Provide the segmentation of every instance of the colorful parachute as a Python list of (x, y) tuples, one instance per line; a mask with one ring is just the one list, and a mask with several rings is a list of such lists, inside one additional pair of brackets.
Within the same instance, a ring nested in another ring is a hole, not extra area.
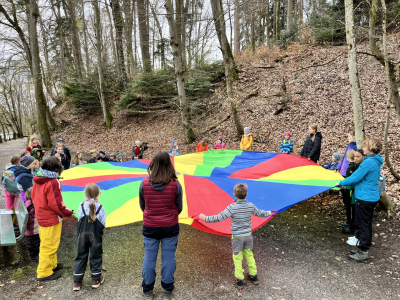
[[(225, 209), (234, 200), (233, 189), (237, 183), (246, 183), (248, 187), (248, 195), (247, 200), (253, 203), (260, 209), (282, 211), (295, 204), (325, 191), (335, 186), (343, 178), (337, 173), (324, 169), (313, 162), (294, 155), (273, 153), (251, 152), (232, 150), (217, 150), (190, 154), (171, 158), (177, 172), (179, 181), (183, 188), (183, 210), (179, 217), (179, 222), (187, 224), (204, 231), (221, 235), (230, 235), (231, 219), (218, 223), (207, 223), (197, 218), (198, 214), (214, 215)], [(84, 200), (84, 187), (91, 182), (98, 184), (102, 194), (99, 202), (104, 206), (107, 216), (107, 228), (142, 221), (142, 212), (139, 206), (139, 187), (142, 180), (147, 174), (147, 165), (151, 160), (134, 160), (122, 163), (108, 162), (82, 165), (63, 172), (62, 177), (63, 198), (65, 203), (69, 208), (77, 210), (79, 203)], [(266, 219), (252, 216), (252, 231), (267, 223), (270, 218)]]

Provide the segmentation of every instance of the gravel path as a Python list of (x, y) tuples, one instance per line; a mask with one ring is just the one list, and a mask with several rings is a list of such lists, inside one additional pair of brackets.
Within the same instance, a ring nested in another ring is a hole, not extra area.
[[(338, 213), (337, 209), (340, 205), (340, 197), (330, 196), (326, 193), (295, 206), (278, 215), (263, 227), (254, 233), (254, 251), (259, 274), (260, 286), (252, 286), (249, 280), (240, 296), (233, 284), (233, 265), (230, 238), (208, 234), (185, 225), (181, 225), (177, 255), (176, 288), (173, 299), (296, 299), (400, 299), (400, 277), (399, 273), (400, 261), (400, 228), (398, 220), (384, 220), (384, 213), (376, 212), (377, 221), (374, 222), (374, 232), (379, 236), (372, 238), (375, 244), (371, 250), (372, 257), (369, 264), (358, 264), (346, 260), (350, 247), (345, 242), (348, 236), (340, 233), (336, 226), (344, 221), (344, 217)], [(35, 265), (27, 260), (26, 241), (19, 242), (20, 264), (16, 267), (0, 268), (0, 299), (141, 299), (141, 267), (143, 256), (143, 242), (141, 234), (141, 223), (106, 229), (104, 239), (104, 250), (103, 267), (107, 270), (105, 274), (106, 282), (97, 290), (92, 290), (89, 285), (90, 277), (86, 276), (84, 288), (79, 292), (72, 292), (73, 261), (76, 251), (76, 219), (71, 218), (64, 221), (61, 244), (58, 253), (59, 262), (64, 264), (62, 278), (54, 282), (38, 283), (35, 279)], [(25, 148), (23, 139), (0, 144), (0, 166), (4, 166), (13, 153), (18, 153)], [(155, 299), (161, 299), (161, 289), (158, 276), (155, 289)], [(3, 197), (0, 201), (0, 208), (4, 207)]]

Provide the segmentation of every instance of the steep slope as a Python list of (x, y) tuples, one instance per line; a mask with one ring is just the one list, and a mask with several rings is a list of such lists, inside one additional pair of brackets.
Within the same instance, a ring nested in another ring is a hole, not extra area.
[[(308, 133), (307, 129), (310, 124), (318, 124), (323, 136), (321, 164), (325, 164), (334, 152), (344, 153), (347, 143), (347, 133), (353, 130), (353, 114), (347, 67), (347, 57), (345, 47), (315, 47), (292, 45), (285, 50), (260, 48), (253, 56), (250, 52), (243, 52), (238, 60), (239, 77), (234, 86), (237, 103), (241, 103), (239, 110), (240, 119), (243, 125), (251, 127), (253, 133), (261, 142), (255, 144), (254, 151), (278, 151), (284, 132), (288, 130), (292, 132), (296, 147), (296, 152), (299, 153)], [(213, 98), (207, 100), (205, 104), (207, 108), (202, 116), (193, 116), (193, 124), (199, 139), (193, 144), (185, 146), (179, 113), (175, 111), (158, 111), (146, 114), (134, 114), (124, 111), (114, 114), (113, 128), (106, 132), (103, 128), (101, 114), (85, 118), (65, 109), (61, 109), (57, 117), (59, 121), (64, 120), (71, 123), (53, 135), (54, 137), (63, 136), (73, 151), (82, 151), (87, 152), (91, 149), (105, 149), (109, 152), (119, 150), (128, 158), (135, 140), (149, 143), (149, 149), (145, 153), (145, 158), (151, 158), (156, 150), (168, 150), (173, 139), (180, 141), (181, 154), (194, 152), (197, 142), (206, 137), (213, 144), (218, 136), (222, 136), (228, 148), (239, 149), (239, 144), (231, 118), (223, 122), (230, 113), (229, 105), (225, 100), (224, 90), (222, 86), (216, 90)], [(359, 55), (359, 67), (365, 118), (365, 133), (367, 137), (377, 137), (383, 141), (383, 133), (385, 122), (385, 108), (387, 96), (384, 69), (373, 57), (366, 55)], [(397, 167), (400, 161), (400, 125), (399, 118), (393, 110), (389, 137), (392, 162)], [(387, 177), (387, 186), (390, 195), (400, 200), (399, 185), (384, 167), (383, 172)], [(273, 114), (280, 102), (287, 100), (286, 109), (277, 115)], [(281, 88), (285, 81), (286, 92)], [(367, 51), (364, 45), (359, 50)]]

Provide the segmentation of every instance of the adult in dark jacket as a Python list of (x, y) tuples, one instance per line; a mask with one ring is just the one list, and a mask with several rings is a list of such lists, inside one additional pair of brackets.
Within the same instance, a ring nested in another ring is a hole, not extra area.
[(58, 152), (56, 150), (58, 145), (63, 147), (63, 152), (66, 156), (65, 169), (69, 169), (69, 168), (71, 161), (71, 155), (69, 149), (64, 145), (64, 141), (63, 138), (58, 138), (56, 141), (56, 147), (52, 149), (50, 156), (56, 155), (54, 154)]
[(322, 135), (321, 133), (316, 130), (318, 130), (317, 125), (312, 125), (309, 127), (309, 131), (310, 135), (307, 138), (302, 150), (301, 151), (300, 156), (308, 158), (308, 160), (313, 160), (316, 164), (320, 157), (320, 153), (322, 141)]
[(164, 151), (159, 151), (155, 155), (148, 167), (149, 176), (144, 179), (141, 184), (139, 190), (139, 203), (143, 213), (143, 222), (144, 256), (142, 273), (143, 279), (142, 285), (144, 294), (147, 299), (153, 299), (153, 292), (156, 276), (156, 265), (159, 245), (161, 242), (162, 254), (161, 284), (164, 290), (163, 299), (170, 299), (174, 286), (174, 273), (176, 268), (175, 253), (177, 246), (179, 231), (178, 216), (182, 210), (182, 188), (176, 177), (174, 168), (172, 164), (168, 153)]

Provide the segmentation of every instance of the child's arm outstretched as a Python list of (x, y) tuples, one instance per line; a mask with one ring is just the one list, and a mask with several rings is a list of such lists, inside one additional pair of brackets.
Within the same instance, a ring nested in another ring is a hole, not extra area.
[(205, 216), (203, 213), (199, 214), (199, 218), (203, 220), (208, 223), (220, 222), (232, 216), (232, 211), (230, 208), (230, 206), (229, 205), (226, 209), (217, 215), (209, 216)]
[(261, 210), (254, 206), (254, 208), (252, 214), (256, 216), (265, 218), (271, 216), (271, 211), (267, 211)]

